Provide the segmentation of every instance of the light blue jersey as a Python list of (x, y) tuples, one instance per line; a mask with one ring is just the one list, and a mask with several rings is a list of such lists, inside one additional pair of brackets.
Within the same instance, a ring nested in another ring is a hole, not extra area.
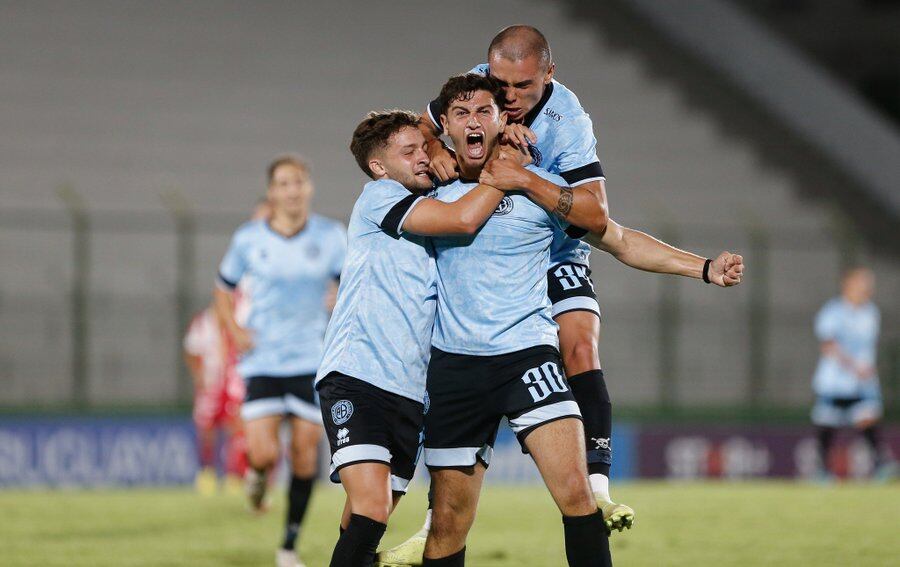
[[(530, 147), (534, 165), (562, 177), (568, 185), (574, 187), (585, 183), (604, 179), (604, 174), (596, 152), (596, 142), (590, 117), (584, 110), (575, 94), (558, 81), (553, 80), (546, 88), (541, 100), (523, 119), (523, 124), (533, 130), (537, 137), (537, 143)], [(555, 240), (551, 248), (551, 265), (570, 262), (587, 266), (589, 262), (590, 246), (579, 240), (567, 238), (563, 235), (559, 240)], [(429, 116), (440, 132), (441, 128), (439, 117), (441, 108), (436, 100), (428, 105)], [(479, 64), (468, 72), (488, 76), (489, 70), (488, 64)]]
[(329, 316), (325, 300), (331, 282), (340, 277), (346, 251), (346, 231), (340, 223), (317, 215), (311, 215), (303, 229), (292, 237), (286, 237), (274, 231), (265, 220), (247, 222), (237, 230), (219, 268), (218, 286), (232, 291), (239, 283), (250, 305), (246, 326), (253, 334), (254, 347), (243, 355), (238, 365), (239, 373), (247, 379), (257, 376), (286, 377), (315, 373), (322, 357), (322, 342)]
[[(880, 315), (877, 307), (872, 302), (856, 307), (839, 297), (828, 301), (819, 312), (815, 321), (815, 334), (820, 341), (834, 341), (842, 351), (859, 363), (875, 367), (880, 322)], [(862, 380), (852, 371), (841, 365), (835, 357), (821, 356), (813, 380), (813, 386), (816, 393), (821, 396), (836, 398), (861, 397), (865, 398), (880, 397), (878, 381), (877, 376), (867, 380)]]
[[(551, 316), (550, 302), (547, 296), (547, 271), (549, 267), (549, 248), (555, 232), (561, 230), (560, 221), (521, 193), (507, 193), (494, 213), (474, 236), (433, 238), (437, 261), (438, 281), (438, 304), (432, 344), (444, 352), (482, 356), (508, 353), (539, 345), (558, 346), (558, 328)], [(437, 198), (446, 202), (454, 202), (476, 187), (477, 183), (458, 179), (437, 189)], [(567, 185), (564, 179), (529, 164), (528, 169), (556, 184)]]
[(317, 382), (332, 372), (339, 372), (418, 402), (423, 402), (436, 300), (436, 272), (433, 249), (427, 238), (402, 232), (401, 228), (406, 217), (418, 201), (426, 197), (413, 194), (397, 181), (378, 180), (367, 183), (354, 207), (349, 224), (349, 248), (336, 306), (325, 337), (325, 355), (317, 376)]

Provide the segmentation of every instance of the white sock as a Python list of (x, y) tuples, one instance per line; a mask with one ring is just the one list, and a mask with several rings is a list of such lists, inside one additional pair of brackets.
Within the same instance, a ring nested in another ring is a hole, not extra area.
[(597, 473), (595, 474), (590, 474), (589, 479), (592, 490), (595, 494), (600, 496), (608, 501), (612, 501), (609, 492), (609, 481), (608, 477), (602, 474)]
[(432, 521), (432, 510), (428, 508), (427, 512), (426, 517), (423, 527), (424, 531), (430, 531), (430, 529)]

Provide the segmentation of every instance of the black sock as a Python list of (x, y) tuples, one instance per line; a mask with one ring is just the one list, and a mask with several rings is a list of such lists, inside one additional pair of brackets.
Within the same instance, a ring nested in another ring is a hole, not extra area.
[(581, 412), (584, 426), (588, 467), (589, 474), (602, 474), (609, 477), (611, 461), (611, 450), (612, 407), (605, 381), (603, 371), (598, 369), (582, 373), (568, 378), (569, 384)]
[(378, 522), (362, 515), (352, 514), (348, 526), (342, 533), (335, 547), (330, 564), (331, 567), (371, 567), (374, 561), (378, 545), (386, 529), (386, 524)]
[(607, 532), (602, 513), (599, 510), (593, 514), (585, 516), (563, 516), (566, 555), (569, 567), (610, 567), (612, 563)]
[(866, 440), (870, 447), (874, 458), (876, 467), (881, 465), (882, 463), (880, 448), (880, 438), (878, 426), (874, 424), (862, 430), (861, 433)]
[(423, 560), (422, 567), (463, 567), (465, 564), (465, 553), (466, 549), (465, 545), (461, 550), (449, 556), (436, 559), (424, 558)]
[(314, 478), (301, 478), (296, 476), (292, 476), (288, 496), (288, 508), (284, 539), (282, 545), (282, 549), (292, 550), (295, 548), (295, 544), (302, 520), (305, 514), (310, 498), (314, 481)]
[(818, 428), (818, 448), (821, 470), (829, 470), (829, 455), (836, 430), (834, 428), (822, 426)]

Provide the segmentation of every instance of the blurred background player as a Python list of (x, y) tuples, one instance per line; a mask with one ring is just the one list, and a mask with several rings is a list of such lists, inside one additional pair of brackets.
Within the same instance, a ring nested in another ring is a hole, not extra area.
[(835, 434), (839, 428), (852, 426), (864, 437), (874, 456), (876, 477), (890, 477), (897, 466), (880, 444), (879, 425), (883, 411), (881, 394), (876, 364), (877, 347), (880, 328), (880, 311), (872, 301), (875, 282), (873, 273), (865, 267), (854, 267), (844, 273), (841, 286), (841, 295), (828, 301), (815, 318), (815, 333), (821, 344), (821, 355), (813, 379), (816, 401), (812, 411), (812, 420), (818, 429), (818, 444), (822, 479), (833, 479), (829, 464), (829, 455)]
[[(313, 189), (308, 166), (299, 157), (288, 155), (276, 158), (267, 169), (267, 197), (271, 210), (270, 218), (251, 221), (238, 229), (220, 265), (217, 286), (214, 292), (216, 309), (241, 357), (238, 369), (245, 378), (247, 391), (241, 414), (244, 419), (250, 468), (247, 475), (247, 491), (252, 509), (264, 510), (268, 477), (280, 459), (279, 431), (282, 421), (287, 417), (291, 431), (290, 452), (291, 475), (284, 539), (276, 554), (276, 564), (282, 567), (302, 565), (293, 552), (317, 470), (317, 447), (323, 431), (321, 417), (312, 384), (322, 355), (323, 337), (329, 316), (334, 281), (339, 278), (346, 250), (346, 231), (339, 223), (311, 213), (310, 206)], [(246, 327), (236, 320), (233, 292), (240, 284), (249, 304)]]
[(193, 417), (197, 432), (198, 453), (200, 466), (195, 483), (198, 492), (204, 495), (212, 495), (218, 489), (218, 447), (223, 443), (224, 455), (225, 488), (230, 492), (238, 489), (246, 468), (245, 444), (240, 417), (240, 408), (244, 395), (244, 384), (236, 369), (236, 351), (222, 328), (212, 304), (192, 318), (183, 342), (185, 362), (193, 379), (194, 389), (194, 402)]

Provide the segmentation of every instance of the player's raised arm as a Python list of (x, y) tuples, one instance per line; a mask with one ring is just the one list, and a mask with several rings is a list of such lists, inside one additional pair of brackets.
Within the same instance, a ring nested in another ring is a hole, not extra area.
[(602, 234), (606, 229), (608, 218), (605, 187), (602, 181), (591, 181), (573, 188), (558, 185), (526, 169), (517, 160), (501, 159), (487, 164), (479, 180), (502, 190), (522, 190), (536, 203), (555, 214), (570, 224), (596, 234)]
[(621, 262), (631, 267), (650, 272), (678, 275), (700, 279), (722, 287), (729, 287), (741, 283), (744, 268), (742, 256), (725, 251), (713, 260), (673, 247), (645, 233), (622, 226), (610, 219), (603, 234), (590, 233), (584, 239), (596, 248), (608, 252)]
[(448, 203), (433, 199), (422, 199), (412, 210), (403, 223), (402, 230), (425, 236), (460, 235), (474, 235), (497, 208), (504, 195), (502, 191), (488, 185), (481, 184), (456, 201)]

